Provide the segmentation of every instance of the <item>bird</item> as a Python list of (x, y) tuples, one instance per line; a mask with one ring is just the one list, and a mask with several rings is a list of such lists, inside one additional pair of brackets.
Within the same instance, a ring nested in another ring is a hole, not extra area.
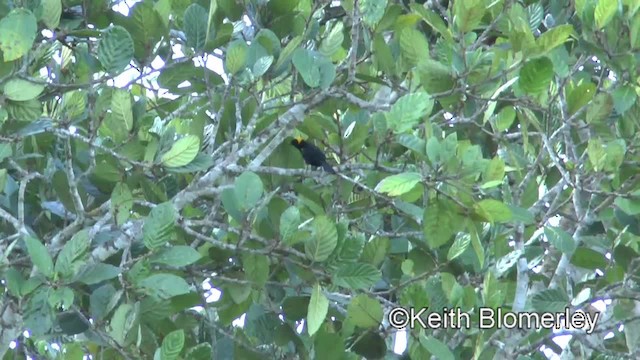
[(322, 167), (326, 171), (333, 174), (336, 174), (335, 170), (327, 163), (325, 154), (317, 147), (298, 136), (291, 141), (291, 144), (295, 147), (300, 151), (305, 163), (311, 165), (315, 167)]

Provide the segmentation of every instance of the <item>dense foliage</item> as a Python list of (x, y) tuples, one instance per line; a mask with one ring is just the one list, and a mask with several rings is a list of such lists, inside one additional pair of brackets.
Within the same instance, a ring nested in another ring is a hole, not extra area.
[[(640, 2), (632, 0), (436, 0), (424, 2), (384, 0), (198, 0), (6, 0), (0, 8), (0, 358), (113, 359), (510, 359), (545, 358), (555, 353), (565, 359), (640, 358), (638, 274), (640, 246), (638, 55), (640, 48)], [(526, 314), (582, 311), (599, 317), (595, 329), (479, 328), (478, 315), (483, 307)], [(389, 324), (388, 312), (397, 307), (429, 308), (424, 317), (454, 308), (472, 316), (470, 328), (412, 328), (403, 333)], [(298, 135), (324, 150), (337, 175), (304, 165), (300, 152), (290, 143)], [(406, 333), (405, 347), (395, 342)]]

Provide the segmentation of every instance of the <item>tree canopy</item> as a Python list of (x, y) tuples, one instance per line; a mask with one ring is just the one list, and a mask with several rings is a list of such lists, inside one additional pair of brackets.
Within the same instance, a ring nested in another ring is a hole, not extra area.
[[(565, 359), (640, 358), (638, 275), (640, 250), (639, 95), (640, 1), (626, 0), (433, 0), (429, 1), (357, 0), (331, 1), (293, 0), (6, 0), (0, 6), (0, 358), (67, 359), (277, 359)], [(506, 325), (480, 326), (483, 309), (512, 315), (579, 314), (598, 320), (594, 326)], [(470, 327), (434, 325), (397, 329), (390, 314), (423, 309), (421, 321), (455, 310), (470, 316)], [(299, 136), (323, 150), (336, 175), (307, 165), (290, 140)]]

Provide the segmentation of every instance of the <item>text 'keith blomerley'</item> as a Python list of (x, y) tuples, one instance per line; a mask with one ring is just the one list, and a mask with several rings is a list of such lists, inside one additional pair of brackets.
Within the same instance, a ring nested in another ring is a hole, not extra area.
[[(571, 312), (568, 308), (563, 312), (512, 312), (501, 309), (485, 308), (479, 308), (479, 321), (478, 325), (479, 329), (501, 328), (512, 329), (516, 328), (523, 329), (527, 328), (548, 329), (582, 329), (589, 335), (594, 331), (601, 313), (591, 313), (580, 311)], [(398, 329), (407, 327), (413, 328), (418, 327), (436, 329), (458, 329), (471, 327), (471, 315), (458, 309), (450, 309), (444, 308), (442, 312), (435, 312), (427, 313), (428, 308), (415, 309), (393, 308), (389, 314), (388, 319), (391, 325)]]

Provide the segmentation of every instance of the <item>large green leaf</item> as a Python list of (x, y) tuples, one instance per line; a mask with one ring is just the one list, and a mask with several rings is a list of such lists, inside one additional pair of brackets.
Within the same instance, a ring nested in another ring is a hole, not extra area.
[(87, 229), (83, 229), (75, 234), (69, 241), (67, 241), (57, 257), (55, 265), (55, 271), (65, 276), (71, 275), (73, 271), (72, 265), (74, 261), (78, 259), (88, 250), (90, 243), (89, 233)]
[(187, 39), (186, 44), (197, 51), (203, 49), (205, 45), (207, 36), (208, 14), (207, 10), (197, 3), (189, 5), (185, 11), (183, 16), (184, 20), (183, 29)]
[(411, 190), (422, 180), (422, 176), (418, 173), (414, 172), (410, 172), (408, 173), (403, 173), (387, 177), (378, 183), (375, 189), (377, 191), (388, 194), (390, 196), (397, 196), (405, 194)]
[(42, 20), (47, 27), (52, 30), (58, 27), (60, 20), (62, 12), (62, 0), (42, 0)]
[(199, 252), (190, 246), (182, 245), (176, 245), (161, 250), (150, 258), (151, 262), (178, 268), (190, 265), (199, 260), (202, 256)]
[(329, 302), (323, 293), (322, 288), (319, 284), (315, 284), (312, 290), (311, 297), (308, 307), (307, 318), (307, 327), (309, 335), (312, 336), (317, 332), (322, 324), (323, 324), (329, 308)]
[(93, 264), (88, 264), (79, 269), (75, 277), (75, 280), (83, 283), (89, 285), (97, 284), (103, 281), (111, 279), (117, 277), (121, 273), (121, 269), (115, 266), (109, 264), (101, 263), (91, 263)]
[(374, 27), (382, 18), (385, 12), (385, 9), (387, 5), (387, 0), (361, 0), (357, 2), (359, 7), (360, 15), (365, 23), (370, 27)]
[(241, 209), (248, 210), (254, 207), (258, 202), (262, 196), (264, 190), (262, 181), (259, 176), (252, 172), (244, 172), (235, 180), (234, 185), (235, 196)]
[(618, 10), (618, 0), (599, 0), (596, 5), (594, 13), (594, 17), (597, 29), (601, 29), (605, 27), (613, 18), (616, 14)]
[(169, 240), (174, 228), (174, 224), (176, 217), (175, 210), (172, 203), (167, 202), (156, 206), (151, 211), (149, 215), (145, 220), (143, 227), (143, 240), (146, 247), (152, 249), (160, 247)]
[(170, 360), (177, 359), (184, 346), (185, 340), (185, 334), (183, 329), (179, 329), (171, 332), (164, 337), (161, 347), (160, 356), (162, 360)]
[(347, 288), (356, 290), (361, 289), (368, 289), (381, 279), (381, 275), (380, 271), (370, 264), (360, 263), (348, 263), (339, 267), (333, 274), (333, 281), (336, 285)]
[(8, 99), (16, 101), (25, 101), (33, 99), (39, 96), (43, 91), (45, 87), (39, 80), (33, 80), (31, 81), (18, 78), (14, 78), (4, 83), (4, 94)]
[(175, 142), (169, 150), (162, 156), (161, 161), (163, 165), (171, 168), (185, 166), (195, 159), (200, 149), (200, 138), (195, 135), (188, 135)]
[(319, 262), (326, 261), (337, 245), (337, 238), (338, 238), (335, 224), (325, 216), (319, 216), (313, 220), (313, 236), (305, 242), (305, 251), (307, 255), (311, 260)]
[(27, 251), (33, 263), (37, 268), (39, 272), (46, 276), (50, 278), (53, 277), (53, 273), (54, 269), (53, 260), (47, 249), (45, 245), (37, 239), (27, 235), (24, 239), (27, 249)]
[(364, 328), (377, 328), (381, 323), (383, 316), (383, 310), (380, 302), (364, 294), (360, 294), (351, 300), (347, 308), (347, 315), (350, 321), (356, 326)]
[(390, 128), (391, 128), (397, 133), (407, 132), (419, 123), (422, 118), (430, 113), (434, 105), (433, 100), (426, 92), (417, 92), (409, 94), (403, 96), (394, 103), (387, 115), (387, 120)]
[(245, 68), (247, 60), (247, 55), (249, 47), (244, 41), (239, 40), (231, 43), (226, 53), (225, 63), (225, 67), (227, 71), (231, 74), (235, 74)]
[(160, 299), (167, 299), (176, 296), (186, 294), (190, 292), (190, 285), (181, 277), (173, 274), (165, 273), (160, 273), (158, 274), (154, 274), (140, 281), (139, 285), (147, 290), (149, 294)]
[(31, 48), (36, 37), (37, 29), (37, 20), (32, 12), (24, 8), (15, 8), (0, 20), (0, 50), (2, 50), (4, 61), (10, 61), (18, 59), (25, 55)]
[(520, 71), (519, 85), (523, 91), (532, 94), (536, 94), (544, 91), (548, 89), (553, 76), (553, 63), (546, 57), (541, 57), (529, 61), (524, 65)]
[(129, 64), (133, 58), (134, 54), (134, 43), (132, 37), (124, 27), (116, 25), (109, 28), (103, 32), (98, 47), (98, 59), (105, 69), (108, 72), (116, 75), (122, 72)]

